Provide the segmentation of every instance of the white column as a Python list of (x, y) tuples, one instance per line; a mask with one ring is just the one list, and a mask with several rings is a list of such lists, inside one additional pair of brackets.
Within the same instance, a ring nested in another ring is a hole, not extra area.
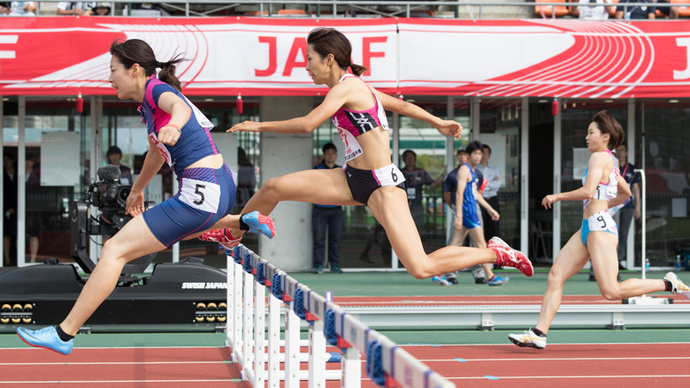
[[(276, 224), (276, 237), (272, 239), (260, 236), (260, 256), (286, 272), (310, 270), (312, 266), (312, 247), (311, 214), (312, 204), (292, 201), (279, 203), (271, 215)], [(280, 134), (265, 132), (261, 135), (261, 182), (262, 186), (269, 178), (277, 177), (299, 171), (313, 169), (313, 134)], [(262, 121), (284, 120), (308, 114), (313, 109), (314, 97), (262, 97), (260, 103), (260, 117)]]
[[(558, 112), (558, 113), (554, 118), (554, 134), (553, 151), (554, 155), (553, 160), (553, 189), (552, 193), (557, 193), (561, 192), (561, 160), (562, 156), (561, 149), (562, 138), (561, 133), (561, 120), (562, 116), (560, 106)], [(553, 236), (552, 240), (553, 260), (555, 262), (558, 253), (560, 249), (561, 233), (561, 202), (557, 202), (552, 205), (553, 213)]]

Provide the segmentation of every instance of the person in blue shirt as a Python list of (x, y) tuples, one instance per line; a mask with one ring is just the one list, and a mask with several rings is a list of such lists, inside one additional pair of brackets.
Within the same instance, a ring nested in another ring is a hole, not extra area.
[[(332, 205), (314, 204), (312, 212), (313, 254), (313, 263), (314, 273), (321, 274), (324, 270), (324, 255), (326, 239), (326, 235), (328, 235), (328, 258), (330, 265), (330, 271), (333, 273), (342, 273), (340, 266), (340, 248), (342, 231), (344, 223), (344, 213), (341, 205)], [(329, 169), (342, 168), (342, 166), (336, 164), (337, 154), (337, 148), (333, 143), (329, 142), (322, 146), (323, 160), (313, 168), (318, 169)]]

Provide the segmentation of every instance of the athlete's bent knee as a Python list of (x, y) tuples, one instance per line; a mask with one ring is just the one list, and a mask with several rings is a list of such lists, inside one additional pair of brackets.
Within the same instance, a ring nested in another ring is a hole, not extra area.
[(413, 264), (409, 264), (405, 266), (408, 273), (416, 279), (426, 279), (431, 277), (435, 275), (440, 275), (440, 273), (436, 273), (433, 268), (429, 268), (425, 263), (417, 263)]
[(618, 289), (601, 289), (601, 294), (606, 300), (613, 301), (622, 299), (620, 293)]

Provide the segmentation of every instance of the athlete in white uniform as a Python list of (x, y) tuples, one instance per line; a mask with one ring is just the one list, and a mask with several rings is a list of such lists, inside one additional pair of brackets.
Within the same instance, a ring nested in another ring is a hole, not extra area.
[(542, 205), (549, 210), (554, 202), (584, 200), (583, 220), (581, 229), (577, 231), (560, 251), (550, 271), (538, 321), (536, 327), (522, 334), (510, 334), (509, 339), (518, 346), (543, 349), (546, 345), (546, 335), (553, 319), (560, 305), (565, 281), (581, 270), (587, 262), (591, 259), (595, 274), (602, 296), (608, 300), (619, 300), (654, 292), (668, 291), (681, 294), (690, 299), (690, 288), (671, 271), (663, 279), (629, 279), (621, 283), (617, 281), (618, 268), (617, 253), (618, 240), (616, 226), (607, 210), (625, 202), (632, 195), (629, 186), (619, 174), (616, 160), (610, 151), (622, 143), (624, 134), (620, 124), (604, 110), (596, 114), (588, 129), (586, 139), (588, 148), (592, 153), (589, 160), (582, 188), (569, 192), (547, 195), (542, 201)]

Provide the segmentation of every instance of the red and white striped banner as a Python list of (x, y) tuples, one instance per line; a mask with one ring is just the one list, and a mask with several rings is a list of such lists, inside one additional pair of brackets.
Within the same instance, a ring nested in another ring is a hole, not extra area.
[(108, 51), (112, 40), (138, 38), (150, 43), (160, 61), (168, 60), (177, 52), (189, 59), (178, 66), (178, 74), (187, 95), (316, 95), (326, 93), (326, 88), (312, 83), (305, 70), (306, 36), (312, 28), (328, 26), (342, 30), (353, 44), (353, 61), (372, 68), (365, 80), (387, 93), (496, 96), (551, 96), (577, 98), (690, 97), (690, 21), (595, 22), (572, 19), (496, 20), (396, 19), (165, 18), (85, 17), (3, 17), (0, 26), (0, 95), (108, 95), (113, 94), (108, 83), (110, 55)]

